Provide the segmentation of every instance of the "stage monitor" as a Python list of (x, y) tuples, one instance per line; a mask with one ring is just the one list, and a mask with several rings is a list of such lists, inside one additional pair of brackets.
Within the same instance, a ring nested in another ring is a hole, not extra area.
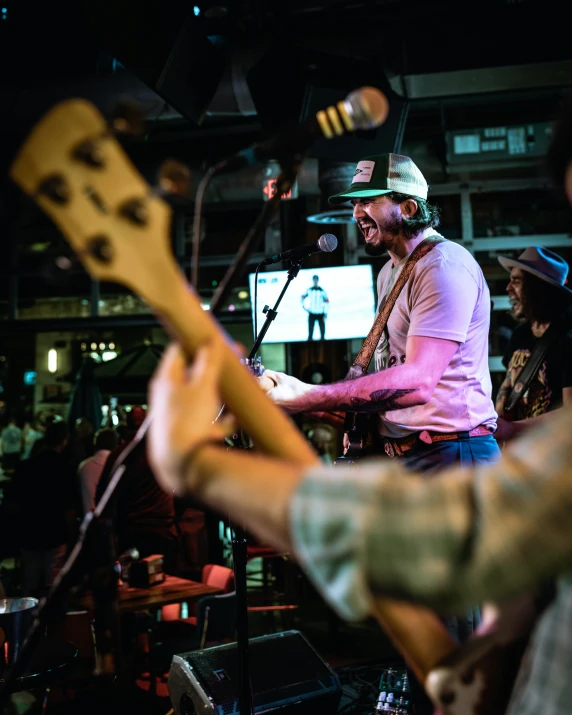
[[(373, 271), (371, 265), (354, 265), (348, 266), (302, 269), (290, 284), (277, 309), (277, 316), (270, 326), (262, 343), (304, 342), (311, 339), (337, 340), (366, 337), (371, 327), (375, 316), (375, 297)], [(267, 318), (263, 311), (265, 304), (272, 310), (287, 281), (288, 270), (276, 271), (260, 272), (255, 284), (256, 273), (249, 276), (253, 329), (256, 309), (258, 333)], [(255, 291), (257, 287), (256, 306), (255, 305)]]

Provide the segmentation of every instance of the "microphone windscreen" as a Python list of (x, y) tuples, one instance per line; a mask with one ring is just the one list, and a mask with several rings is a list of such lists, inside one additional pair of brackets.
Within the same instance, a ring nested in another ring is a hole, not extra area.
[(331, 252), (336, 249), (338, 244), (338, 240), (336, 236), (332, 234), (326, 233), (321, 236), (318, 240), (318, 244), (322, 252)]
[(346, 98), (344, 102), (349, 113), (355, 123), (357, 129), (361, 129), (366, 130), (378, 127), (384, 123), (389, 113), (389, 103), (386, 97), (378, 88), (367, 86), (352, 91)]

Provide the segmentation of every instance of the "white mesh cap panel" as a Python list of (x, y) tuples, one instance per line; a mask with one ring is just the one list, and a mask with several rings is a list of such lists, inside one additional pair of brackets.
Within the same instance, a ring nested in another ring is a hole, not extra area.
[(403, 194), (415, 196), (423, 199), (427, 199), (428, 191), (428, 186), (426, 181), (419, 169), (409, 157), (390, 153), (389, 158), (388, 177), (387, 184), (389, 189)]

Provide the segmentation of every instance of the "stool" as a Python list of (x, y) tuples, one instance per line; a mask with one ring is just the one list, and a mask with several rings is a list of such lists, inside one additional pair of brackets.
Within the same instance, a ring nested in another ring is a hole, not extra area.
[[(249, 589), (249, 599), (248, 613), (279, 613), (283, 629), (287, 630), (292, 628), (294, 611), (298, 609), (293, 568), (293, 562), (289, 559), (289, 554), (278, 552), (271, 547), (257, 544), (248, 544), (247, 549), (247, 561), (251, 561), (260, 557), (262, 563), (260, 571), (247, 573), (247, 582), (259, 583), (261, 588), (260, 598), (256, 600), (254, 593)], [(281, 588), (276, 589), (276, 576), (273, 572), (273, 566), (280, 563), (283, 567)]]

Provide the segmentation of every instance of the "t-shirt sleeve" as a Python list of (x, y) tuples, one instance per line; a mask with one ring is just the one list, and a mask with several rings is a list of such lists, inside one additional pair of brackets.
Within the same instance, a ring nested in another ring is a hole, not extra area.
[(427, 266), (417, 266), (419, 270), (412, 283), (410, 297), (412, 306), (408, 336), (414, 336), (439, 338), (464, 343), (479, 294), (479, 289), (474, 278), (464, 265), (442, 260), (438, 260)]

